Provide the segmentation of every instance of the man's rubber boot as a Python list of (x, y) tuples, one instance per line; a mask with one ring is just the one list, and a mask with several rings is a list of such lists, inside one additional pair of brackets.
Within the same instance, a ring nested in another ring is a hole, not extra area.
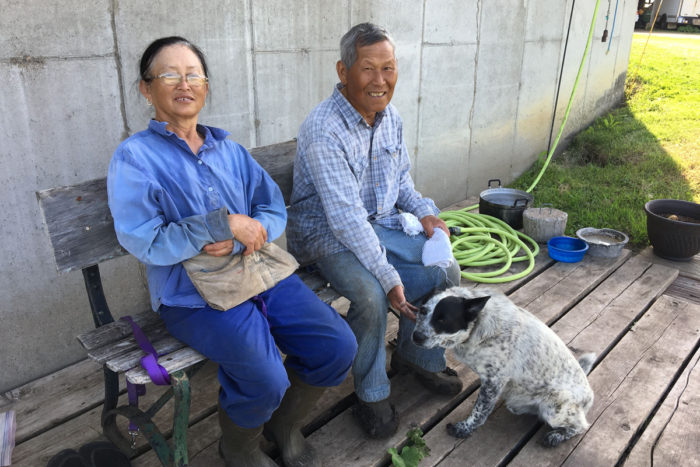
[(358, 423), (369, 438), (374, 439), (382, 439), (389, 438), (397, 432), (399, 421), (399, 416), (394, 406), (386, 399), (375, 402), (365, 402), (358, 399), (357, 403), (353, 408), (352, 412)]
[(462, 389), (462, 382), (455, 371), (448, 367), (439, 372), (429, 372), (421, 367), (410, 362), (394, 351), (390, 363), (391, 368), (399, 373), (403, 373), (412, 372), (423, 386), (437, 394), (454, 396), (460, 393)]
[(226, 467), (278, 467), (274, 461), (260, 449), (260, 442), (262, 438), (263, 425), (256, 428), (244, 428), (237, 425), (232, 421), (220, 405), (218, 407), (218, 416), (222, 432), (222, 436), (219, 446), (219, 454), (224, 458)]
[(287, 390), (280, 405), (271, 418), (265, 425), (265, 435), (276, 442), (282, 453), (282, 459), (286, 467), (322, 467), (314, 449), (301, 433), (302, 420), (314, 406), (326, 388), (313, 386), (304, 383), (295, 372), (288, 370), (288, 374), (291, 385)]

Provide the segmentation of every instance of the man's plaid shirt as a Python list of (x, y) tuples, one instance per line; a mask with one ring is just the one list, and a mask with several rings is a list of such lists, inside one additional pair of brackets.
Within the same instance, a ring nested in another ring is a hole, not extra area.
[(398, 273), (388, 262), (384, 250), (370, 224), (376, 223), (388, 228), (400, 229), (399, 212), (410, 212), (420, 219), (427, 215), (435, 215), (439, 212), (432, 199), (424, 198), (415, 189), (410, 174), (410, 161), (403, 137), (402, 121), (397, 111), (391, 104), (382, 112), (377, 114), (374, 127), (369, 126), (342, 94), (338, 83), (331, 96), (316, 107), (306, 119), (299, 130), (291, 202), (288, 212), (287, 238), (289, 251), (303, 264), (345, 250), (351, 250), (363, 265), (377, 278), (386, 292), (401, 282)]

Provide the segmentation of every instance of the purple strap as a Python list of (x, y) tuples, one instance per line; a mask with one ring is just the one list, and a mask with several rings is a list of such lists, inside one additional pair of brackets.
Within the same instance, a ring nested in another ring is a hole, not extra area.
[[(127, 315), (120, 319), (131, 324), (133, 335), (138, 345), (146, 355), (140, 360), (143, 367), (147, 372), (153, 383), (157, 385), (170, 385), (170, 378), (167, 370), (157, 363), (157, 352), (140, 327), (135, 323), (131, 317)], [(146, 394), (146, 387), (142, 384), (133, 384), (127, 380), (127, 389), (129, 405), (134, 407), (138, 407), (138, 397)], [(138, 431), (138, 426), (134, 423), (130, 421), (128, 430), (132, 437), (132, 448), (134, 442), (133, 437)]]
[(133, 320), (128, 314), (120, 319), (130, 323), (132, 328), (133, 334), (138, 346), (147, 354), (141, 358), (141, 363), (143, 367), (147, 372), (153, 383), (157, 385), (170, 385), (170, 378), (167, 370), (157, 363), (158, 354), (151, 343), (138, 325)]

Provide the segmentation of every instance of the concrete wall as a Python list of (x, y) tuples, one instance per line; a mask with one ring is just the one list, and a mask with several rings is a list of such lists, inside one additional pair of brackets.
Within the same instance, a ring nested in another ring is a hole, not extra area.
[[(334, 0), (283, 1), (225, 0), (198, 2), (115, 0), (78, 1), (0, 0), (0, 80), (1, 136), (0, 213), (0, 297), (0, 392), (11, 388), (85, 357), (74, 336), (93, 325), (80, 272), (57, 275), (34, 191), (104, 176), (113, 150), (124, 137), (145, 127), (151, 114), (137, 90), (137, 59), (148, 43), (159, 36), (177, 34), (187, 37), (206, 51), (211, 69), (211, 97), (199, 121), (230, 130), (234, 139), (251, 148), (293, 138), (305, 115), (333, 90), (339, 38), (351, 25), (368, 20), (387, 26), (396, 39), (400, 76), (393, 102), (402, 113), (417, 188), (443, 206), (480, 192), (489, 178), (500, 178), (504, 184), (521, 174), (547, 146), (572, 0)], [(607, 2), (601, 2), (590, 59), (585, 65), (565, 135), (575, 133), (621, 100), (632, 34), (636, 1), (623, 0), (619, 4), (611, 51), (600, 40), (604, 26)], [(147, 291), (137, 263), (127, 256), (107, 263), (102, 268), (108, 300), (116, 316), (147, 308)], [(559, 127), (583, 51), (595, 2), (576, 2), (565, 62), (555, 128)]]

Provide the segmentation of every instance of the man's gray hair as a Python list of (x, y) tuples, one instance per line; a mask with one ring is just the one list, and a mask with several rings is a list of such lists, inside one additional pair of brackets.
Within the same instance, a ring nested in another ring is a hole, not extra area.
[(370, 45), (387, 40), (395, 51), (395, 44), (393, 39), (385, 28), (371, 23), (361, 23), (352, 27), (341, 39), (340, 44), (341, 60), (347, 69), (350, 69), (357, 59), (357, 47), (361, 47)]

